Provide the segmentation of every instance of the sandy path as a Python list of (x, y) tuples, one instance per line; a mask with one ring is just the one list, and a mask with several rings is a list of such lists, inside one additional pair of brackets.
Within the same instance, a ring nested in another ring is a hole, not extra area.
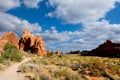
[(32, 58), (28, 58), (24, 59), (22, 62), (18, 63), (15, 63), (15, 64), (11, 66), (3, 72), (0, 74), (0, 80), (24, 80), (24, 76), (21, 74), (19, 74), (16, 72), (19, 66), (23, 63), (31, 59)]

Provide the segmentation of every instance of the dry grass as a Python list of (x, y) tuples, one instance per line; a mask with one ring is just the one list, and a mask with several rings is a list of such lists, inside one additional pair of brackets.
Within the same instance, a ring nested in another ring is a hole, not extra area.
[[(44, 57), (36, 56), (30, 61), (29, 61), (21, 66), (20, 68), (22, 72), (26, 73), (30, 73), (31, 72), (33, 76), (32, 75), (32, 79), (39, 80), (91, 80), (88, 78), (93, 77), (97, 79), (99, 78), (104, 80), (106, 79), (115, 80), (119, 80), (120, 78), (120, 58), (101, 58), (103, 57), (82, 56), (75, 54), (63, 54), (60, 56), (58, 56), (55, 54), (47, 56)], [(90, 77), (87, 77), (88, 76)]]

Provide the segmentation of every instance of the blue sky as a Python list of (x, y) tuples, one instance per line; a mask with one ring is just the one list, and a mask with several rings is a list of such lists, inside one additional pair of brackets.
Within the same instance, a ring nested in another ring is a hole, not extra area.
[(21, 36), (24, 29), (29, 29), (33, 34), (42, 36), (45, 42), (46, 46), (46, 48), (55, 51), (59, 49), (63, 52), (67, 52), (73, 50), (90, 50), (97, 47), (100, 44), (104, 42), (108, 39), (109, 39), (115, 42), (120, 42), (120, 1), (118, 0), (109, 0), (109, 2), (104, 0), (86, 0), (88, 1), (82, 0), (1, 0), (0, 5), (0, 32), (1, 36), (5, 31), (14, 31), (20, 36)]

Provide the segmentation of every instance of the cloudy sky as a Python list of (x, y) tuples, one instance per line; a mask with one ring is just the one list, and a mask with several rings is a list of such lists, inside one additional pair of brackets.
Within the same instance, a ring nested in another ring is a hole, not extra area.
[(16, 32), (19, 36), (21, 36), (24, 29), (29, 29), (33, 34), (42, 36), (45, 42), (46, 46), (46, 48), (54, 51), (58, 49), (59, 49), (63, 52), (67, 52), (73, 50), (90, 50), (97, 47), (100, 44), (104, 42), (108, 39), (109, 39), (115, 42), (120, 42), (120, 0), (86, 0), (88, 1), (82, 0), (0, 0), (0, 35), (1, 35), (6, 31), (12, 31)]

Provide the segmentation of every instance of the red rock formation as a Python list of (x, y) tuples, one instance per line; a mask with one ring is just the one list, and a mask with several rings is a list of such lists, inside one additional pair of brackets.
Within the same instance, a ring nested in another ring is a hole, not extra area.
[(0, 53), (4, 52), (4, 48), (5, 44), (9, 42), (10, 43), (18, 48), (18, 43), (19, 39), (17, 35), (13, 32), (8, 32), (4, 33), (4, 34), (0, 39)]
[(108, 40), (106, 42), (100, 45), (98, 46), (100, 47), (96, 47), (98, 48), (91, 50), (90, 53), (89, 51), (87, 55), (92, 56), (96, 56), (109, 57), (120, 57), (120, 43), (113, 43), (112, 41)]
[(35, 40), (35, 36), (33, 35), (26, 29), (27, 30), (24, 30), (23, 34), (19, 41), (19, 49), (22, 50), (26, 51), (30, 50), (30, 49), (34, 44)]
[(23, 34), (19, 41), (19, 49), (21, 50), (28, 51), (29, 50), (33, 53), (34, 53), (38, 54), (43, 55), (47, 54), (44, 43), (44, 41), (43, 41), (41, 36), (38, 36), (37, 38), (33, 35), (27, 30), (24, 30)]
[(0, 53), (3, 53), (4, 52), (4, 48), (5, 44), (9, 42), (10, 43), (15, 46), (21, 50), (28, 51), (29, 50), (33, 53), (34, 53), (38, 54), (43, 55), (47, 54), (44, 43), (44, 41), (43, 41), (41, 36), (39, 36), (36, 38), (37, 37), (32, 34), (26, 29), (26, 31), (25, 29), (22, 36), (19, 41), (17, 34), (16, 36), (16, 34), (12, 32), (8, 32), (4, 33), (4, 34), (0, 39)]
[(57, 50), (56, 53), (58, 56), (61, 54), (60, 50)]
[(36, 40), (34, 45), (35, 53), (42, 55), (46, 55), (47, 53), (45, 47), (44, 41), (43, 41), (41, 36), (37, 36)]
[(51, 52), (51, 50), (47, 50), (47, 54), (50, 54)]
[(0, 39), (0, 53), (1, 55), (4, 51), (5, 44), (9, 41), (8, 40), (4, 40)]
[(80, 54), (80, 51), (78, 50), (76, 51), (71, 51), (67, 54)]
[(8, 32), (4, 33), (4, 34), (1, 39), (2, 40), (6, 40), (12, 44), (13, 45), (17, 47), (18, 49), (18, 44), (19, 40), (18, 36), (13, 32)]

